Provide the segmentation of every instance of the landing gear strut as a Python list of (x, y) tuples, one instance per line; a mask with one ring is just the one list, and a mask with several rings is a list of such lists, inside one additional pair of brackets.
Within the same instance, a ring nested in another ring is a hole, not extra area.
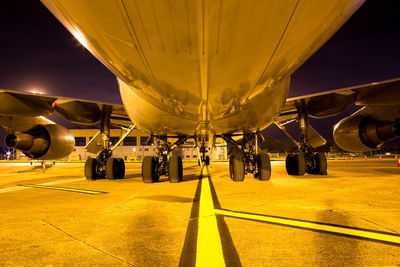
[(211, 162), (210, 157), (207, 153), (210, 152), (211, 157), (213, 153), (213, 148), (215, 144), (215, 136), (214, 134), (211, 138), (212, 140), (211, 145), (209, 148), (208, 144), (210, 140), (210, 136), (206, 134), (202, 135), (198, 134), (200, 135), (197, 135), (195, 140), (196, 142), (196, 146), (199, 157), (198, 162), (200, 166), (209, 166)]
[(262, 181), (268, 181), (271, 176), (271, 168), (270, 159), (267, 153), (262, 152), (257, 154), (257, 147), (255, 144), (258, 139), (264, 140), (263, 139), (262, 135), (258, 132), (255, 133), (243, 133), (242, 142), (238, 142), (232, 139), (232, 137), (237, 135), (223, 135), (219, 137), (221, 137), (234, 148), (234, 151), (230, 157), (229, 162), (230, 176), (233, 181), (238, 182), (243, 181), (246, 174), (251, 173), (257, 178)]
[(142, 163), (142, 179), (144, 183), (153, 183), (158, 181), (160, 176), (167, 175), (171, 183), (178, 183), (182, 181), (183, 177), (183, 170), (182, 157), (177, 155), (171, 155), (168, 160), (168, 154), (174, 150), (177, 147), (185, 142), (189, 138), (186, 136), (178, 137), (178, 141), (172, 144), (168, 142), (166, 136), (153, 136), (149, 140), (154, 143), (154, 139), (156, 139), (155, 146), (156, 144), (156, 156), (150, 157), (145, 157)]
[(283, 125), (276, 122), (275, 124), (298, 146), (299, 152), (295, 153), (288, 154), (286, 158), (286, 170), (289, 175), (303, 175), (306, 173), (310, 174), (325, 175), (327, 174), (327, 161), (324, 152), (315, 152), (309, 141), (309, 124), (307, 111), (305, 107), (304, 103), (297, 103), (297, 107), (299, 115), (297, 120), (298, 122), (300, 133), (299, 138), (299, 142), (293, 139), (286, 130)]
[(126, 129), (126, 132), (114, 146), (111, 146), (110, 139), (110, 116), (112, 107), (108, 105), (104, 105), (102, 111), (101, 123), (99, 132), (88, 144), (85, 148), (90, 152), (97, 152), (96, 158), (89, 157), (85, 164), (85, 177), (89, 180), (93, 180), (105, 178), (110, 179), (120, 179), (124, 177), (125, 173), (125, 164), (123, 159), (112, 157), (112, 152), (135, 127), (134, 125)]

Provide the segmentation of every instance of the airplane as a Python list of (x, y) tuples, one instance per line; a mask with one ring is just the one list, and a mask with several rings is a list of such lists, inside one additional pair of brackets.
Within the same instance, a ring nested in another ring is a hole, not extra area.
[[(271, 179), (271, 164), (267, 153), (258, 153), (256, 143), (263, 141), (262, 130), (274, 123), (297, 144), (299, 152), (287, 155), (285, 168), (290, 175), (327, 174), (327, 161), (324, 154), (315, 150), (327, 141), (309, 124), (309, 117), (322, 118), (339, 114), (356, 104), (362, 108), (338, 123), (333, 132), (335, 141), (339, 147), (349, 151), (360, 152), (373, 150), (400, 136), (400, 79), (394, 79), (293, 98), (287, 98), (292, 74), (339, 29), (364, 2), (363, 0), (339, 0), (325, 1), (315, 0), (227, 1), (195, 0), (157, 1), (153, 0), (131, 1), (101, 1), (94, 4), (88, 0), (77, 1), (43, 0), (41, 1), (78, 41), (116, 76), (123, 105), (25, 93), (19, 93), (7, 90), (0, 91), (0, 124), (9, 133), (5, 138), (6, 145), (20, 150), (31, 159), (50, 160), (64, 158), (73, 151), (74, 138), (68, 129), (47, 119), (47, 115), (55, 112), (71, 122), (89, 125), (100, 124), (99, 132), (85, 148), (96, 155), (85, 162), (85, 177), (90, 180), (123, 178), (125, 171), (124, 160), (111, 156), (115, 147), (136, 127), (149, 133), (150, 137), (147, 143), (156, 146), (157, 156), (144, 158), (142, 164), (142, 180), (146, 183), (156, 183), (162, 175), (168, 176), (170, 182), (181, 182), (183, 176), (182, 157), (171, 153), (190, 138), (194, 140), (202, 165), (210, 165), (210, 156), (218, 138), (229, 144), (233, 151), (229, 159), (230, 178), (236, 182), (242, 181), (249, 172), (263, 182)], [(113, 147), (109, 141), (111, 127), (121, 127), (126, 132)], [(300, 132), (299, 138), (295, 139), (286, 131), (285, 124), (296, 121)]]

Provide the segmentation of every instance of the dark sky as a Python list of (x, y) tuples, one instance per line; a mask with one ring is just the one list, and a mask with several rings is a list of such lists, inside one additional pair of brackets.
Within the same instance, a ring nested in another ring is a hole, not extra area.
[[(56, 95), (120, 103), (119, 93), (114, 76), (75, 40), (72, 36), (39, 1), (29, 0), (2, 0), (0, 6), (0, 63), (0, 88), (24, 91), (34, 88), (41, 89), (50, 95)], [(400, 77), (400, 0), (368, 0), (355, 15), (311, 58), (293, 75), (290, 92), (290, 96), (295, 96), (387, 79)], [(338, 117), (322, 121), (320, 128), (329, 135), (333, 124), (338, 121)]]

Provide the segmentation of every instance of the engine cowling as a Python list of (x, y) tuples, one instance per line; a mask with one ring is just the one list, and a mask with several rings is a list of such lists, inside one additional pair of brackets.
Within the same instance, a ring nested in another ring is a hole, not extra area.
[(344, 150), (352, 152), (363, 152), (378, 149), (387, 142), (400, 136), (400, 123), (391, 123), (375, 120), (365, 116), (351, 116), (343, 119), (335, 126), (333, 136), (337, 145)]
[(68, 129), (60, 125), (54, 124), (49, 124), (45, 125), (37, 125), (28, 131), (21, 133), (14, 133), (8, 134), (5, 138), (5, 144), (9, 147), (20, 150), (27, 156), (32, 159), (51, 160), (65, 158), (73, 151), (75, 144), (75, 139)]

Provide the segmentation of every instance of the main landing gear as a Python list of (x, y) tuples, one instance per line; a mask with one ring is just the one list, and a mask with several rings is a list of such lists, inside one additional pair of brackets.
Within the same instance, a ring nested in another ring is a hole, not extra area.
[(86, 160), (84, 172), (87, 180), (93, 180), (105, 178), (108, 179), (122, 179), (125, 174), (125, 164), (123, 159), (112, 157), (112, 152), (129, 134), (135, 127), (135, 125), (133, 125), (128, 128), (122, 128), (125, 130), (125, 134), (119, 139), (117, 143), (111, 146), (110, 137), (110, 128), (111, 124), (110, 122), (111, 106), (105, 105), (103, 106), (100, 130), (85, 147), (86, 151), (97, 154), (94, 158), (90, 157)]
[(152, 140), (156, 139), (156, 156), (150, 157), (145, 157), (142, 163), (142, 179), (144, 183), (153, 183), (158, 181), (160, 176), (167, 175), (171, 183), (178, 183), (182, 181), (183, 177), (183, 170), (182, 157), (177, 155), (171, 155), (168, 160), (168, 154), (173, 151), (173, 149), (184, 143), (188, 138), (187, 136), (182, 137), (178, 137), (178, 141), (172, 144), (169, 143), (166, 136), (159, 136), (151, 138)]
[(262, 152), (257, 154), (257, 148), (254, 142), (257, 142), (257, 138), (263, 139), (262, 135), (258, 132), (256, 133), (245, 133), (242, 135), (243, 137), (241, 142), (237, 142), (231, 138), (238, 135), (225, 135), (219, 136), (222, 138), (234, 148), (234, 151), (231, 155), (229, 159), (229, 164), (230, 176), (233, 181), (238, 182), (243, 181), (246, 174), (251, 173), (257, 178), (262, 181), (266, 181), (270, 180), (271, 174), (271, 168), (270, 159), (267, 153)]
[[(311, 143), (310, 136), (314, 137), (314, 139), (323, 139), (322, 146), (326, 141), (318, 135), (314, 134), (315, 130), (309, 125), (308, 119), (308, 115), (303, 103), (298, 103), (297, 108), (299, 113), (298, 122), (300, 133), (299, 137), (299, 141), (294, 140), (286, 130), (283, 125), (277, 122), (275, 124), (298, 146), (299, 152), (295, 153), (288, 154), (286, 158), (286, 170), (289, 175), (303, 175), (306, 173), (310, 174), (323, 175), (327, 175), (327, 160), (323, 152), (315, 152), (313, 148), (310, 144)], [(316, 143), (315, 141), (312, 143)], [(321, 145), (321, 141), (319, 144)]]

